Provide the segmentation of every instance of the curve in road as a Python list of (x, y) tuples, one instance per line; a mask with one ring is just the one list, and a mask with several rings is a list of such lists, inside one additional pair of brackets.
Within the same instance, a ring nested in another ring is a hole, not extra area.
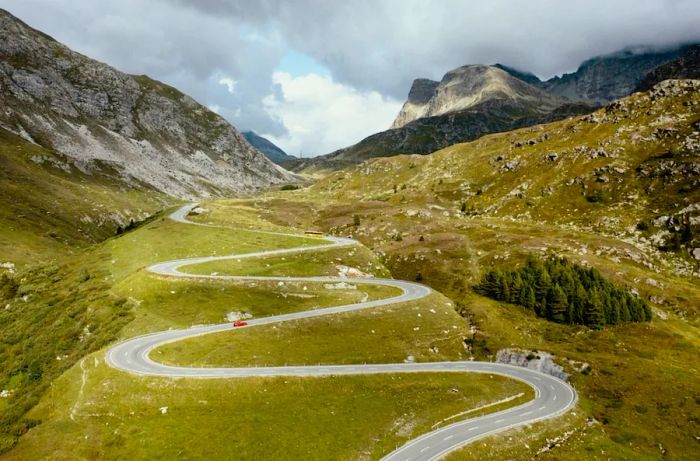
[[(567, 383), (555, 377), (525, 368), (498, 363), (473, 361), (404, 363), (361, 365), (332, 365), (269, 367), (259, 368), (244, 367), (216, 368), (178, 367), (157, 363), (150, 358), (150, 351), (162, 345), (187, 338), (234, 329), (231, 323), (164, 331), (135, 337), (117, 344), (106, 352), (106, 362), (114, 368), (141, 375), (168, 377), (215, 378), (289, 376), (318, 376), (398, 373), (453, 372), (471, 372), (501, 375), (527, 383), (535, 389), (536, 397), (530, 402), (495, 413), (454, 423), (437, 429), (411, 440), (382, 459), (394, 461), (403, 460), (421, 461), (436, 460), (450, 452), (475, 440), (509, 428), (559, 416), (573, 407), (577, 397), (573, 388)], [(238, 259), (312, 251), (356, 245), (355, 240), (336, 237), (324, 237), (331, 243), (313, 246), (222, 256), (208, 256), (175, 260), (151, 265), (148, 270), (159, 275), (224, 280), (330, 282), (349, 281), (341, 277), (277, 277), (205, 275), (184, 273), (178, 270), (184, 266), (219, 260)], [(392, 286), (402, 290), (400, 295), (384, 299), (249, 320), (245, 328), (268, 324), (353, 311), (420, 299), (430, 294), (432, 289), (420, 284), (398, 280), (374, 278), (352, 278), (352, 283)], [(169, 215), (171, 219), (185, 224), (204, 225), (190, 222), (185, 218), (197, 204), (189, 204)], [(287, 234), (264, 232), (268, 234), (289, 236)]]

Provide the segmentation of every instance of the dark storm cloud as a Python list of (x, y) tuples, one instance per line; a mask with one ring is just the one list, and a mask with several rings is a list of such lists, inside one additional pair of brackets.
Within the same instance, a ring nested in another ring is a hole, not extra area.
[[(274, 91), (271, 75), (282, 56), (284, 45), (273, 33), (264, 37), (253, 34), (245, 24), (227, 17), (219, 17), (190, 10), (174, 3), (157, 0), (132, 0), (110, 1), (74, 0), (0, 0), (0, 5), (32, 26), (47, 33), (75, 50), (132, 74), (146, 74), (177, 87), (204, 104), (219, 106), (222, 114), (239, 126), (254, 126), (258, 129), (273, 133), (283, 133), (284, 127), (269, 117), (260, 104), (262, 98)], [(237, 82), (236, 90), (232, 95), (225, 86), (218, 83), (221, 78), (231, 78)]]
[(217, 17), (224, 15), (278, 32), (288, 44), (311, 55), (329, 68), (337, 80), (362, 89), (373, 89), (398, 98), (404, 98), (412, 79), (422, 76), (439, 79), (446, 71), (467, 63), (504, 63), (547, 77), (576, 69), (580, 62), (592, 56), (612, 52), (630, 45), (668, 46), (680, 42), (700, 40), (700, 3), (696, 0), (598, 0), (576, 1), (544, 0), (433, 1), (423, 0), (367, 0), (341, 1), (307, 0), (288, 1), (280, 0), (241, 1), (219, 0), (168, 0)]
[[(285, 135), (284, 120), (270, 115), (261, 101), (269, 94), (280, 94), (272, 75), (286, 49), (292, 48), (310, 56), (330, 70), (333, 80), (360, 91), (375, 91), (394, 100), (403, 100), (413, 79), (419, 77), (440, 78), (446, 71), (467, 63), (504, 63), (546, 77), (575, 69), (583, 59), (632, 45), (645, 44), (662, 47), (680, 42), (700, 40), (700, 2), (696, 0), (598, 0), (576, 1), (550, 0), (487, 0), (481, 2), (462, 0), (122, 0), (0, 0), (0, 6), (77, 50), (131, 73), (146, 74), (174, 85), (217, 110), (237, 126), (275, 135)], [(234, 91), (219, 83), (223, 79), (235, 79)], [(380, 120), (375, 130), (383, 130), (390, 121)], [(316, 127), (299, 127), (308, 132)]]

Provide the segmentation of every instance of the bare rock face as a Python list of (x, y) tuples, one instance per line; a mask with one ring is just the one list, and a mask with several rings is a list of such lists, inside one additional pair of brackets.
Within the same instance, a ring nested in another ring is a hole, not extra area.
[(411, 122), (420, 118), (437, 116), (465, 110), (490, 101), (506, 101), (513, 106), (522, 105), (525, 111), (534, 111), (540, 113), (546, 113), (564, 105), (566, 101), (556, 96), (547, 93), (513, 76), (499, 67), (483, 65), (466, 65), (448, 72), (439, 83), (430, 80), (420, 79), (415, 81), (409, 93), (409, 97), (393, 124), (391, 128), (400, 128)]
[[(647, 74), (656, 68), (675, 59), (684, 52), (685, 47), (679, 47), (666, 50), (657, 50), (641, 47), (636, 47), (623, 50), (607, 55), (596, 57), (583, 62), (577, 71), (560, 77), (555, 77), (537, 85), (551, 93), (574, 100), (587, 100), (602, 104), (628, 95), (635, 91)], [(648, 89), (660, 79), (647, 85)]]
[(72, 51), (48, 36), (31, 28), (4, 10), (0, 11), (0, 125), (28, 140), (59, 152), (69, 157), (76, 167), (84, 171), (115, 176), (133, 187), (148, 187), (175, 196), (188, 198), (246, 192), (271, 184), (293, 180), (291, 173), (274, 165), (248, 143), (238, 131), (222, 118), (174, 88), (144, 76), (132, 76)]
[(392, 123), (391, 128), (399, 128), (412, 121), (425, 116), (428, 110), (430, 101), (440, 83), (429, 79), (415, 79), (409, 92), (408, 98), (394, 122)]

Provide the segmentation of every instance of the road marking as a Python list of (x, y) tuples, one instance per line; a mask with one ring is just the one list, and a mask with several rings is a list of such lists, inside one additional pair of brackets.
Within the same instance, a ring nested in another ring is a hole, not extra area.
[(449, 435), (445, 437), (444, 436), (443, 440), (446, 441), (454, 437), (454, 435)]
[(557, 399), (557, 395), (554, 395), (553, 397), (553, 401), (556, 401)]
[(500, 420), (496, 420), (495, 423), (497, 424), (502, 422), (506, 420), (504, 419), (498, 419)]
[(547, 406), (542, 406), (538, 408), (538, 411), (544, 410), (546, 407)]
[(428, 450), (429, 448), (430, 450), (430, 446), (428, 446), (424, 447), (424, 448), (420, 450), (420, 453), (422, 453)]
[(469, 431), (473, 431), (478, 429), (480, 427), (476, 426), (474, 427), (473, 427), (467, 430)]
[(526, 416), (533, 413), (531, 412), (533, 411), (528, 411), (526, 412), (521, 414), (520, 416)]

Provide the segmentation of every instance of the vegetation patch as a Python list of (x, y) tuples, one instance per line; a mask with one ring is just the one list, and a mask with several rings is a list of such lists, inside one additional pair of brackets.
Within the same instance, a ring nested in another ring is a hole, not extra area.
[(618, 287), (608, 281), (594, 268), (586, 268), (570, 262), (565, 258), (552, 257), (545, 259), (530, 257), (524, 266), (516, 270), (503, 272), (497, 269), (488, 271), (475, 288), (476, 292), (500, 301), (520, 305), (532, 310), (539, 316), (559, 323), (580, 324), (595, 328), (626, 322), (650, 321), (652, 316), (650, 305), (629, 291)]

